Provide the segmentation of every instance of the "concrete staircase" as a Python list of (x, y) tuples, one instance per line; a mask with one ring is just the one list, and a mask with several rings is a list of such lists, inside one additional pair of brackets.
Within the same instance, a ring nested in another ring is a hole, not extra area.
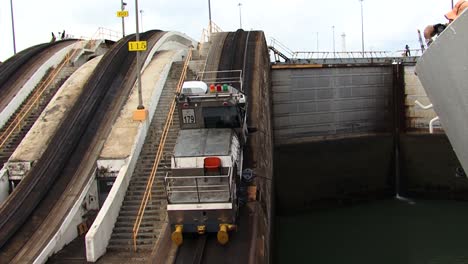
[[(173, 64), (156, 109), (156, 113), (152, 120), (149, 130), (126, 194), (108, 247), (108, 251), (118, 252), (125, 251), (133, 251), (133, 228), (139, 208), (152, 168), (159, 145), (161, 135), (169, 109), (175, 94), (176, 86), (181, 74), (183, 66), (183, 62), (177, 62)], [(173, 149), (175, 145), (179, 128), (179, 121), (178, 112), (175, 111), (172, 125), (167, 137), (164, 149), (164, 154), (162, 160), (160, 161), (152, 191), (152, 200), (149, 201), (141, 224), (137, 241), (138, 251), (148, 251), (152, 249), (160, 234), (163, 225), (166, 220), (166, 198), (163, 183), (166, 173), (170, 173), (171, 164), (170, 159)], [(195, 77), (194, 73), (188, 70), (187, 79), (190, 80)]]
[[(64, 82), (76, 71), (77, 67), (64, 66), (54, 79), (50, 85), (46, 87), (38, 102), (33, 106), (31, 111), (24, 118), (20, 125), (20, 129), (15, 129), (6, 142), (4, 146), (0, 148), (0, 169), (7, 160), (8, 160), (22, 140), (55, 94)], [(53, 70), (49, 70), (40, 83), (35, 88), (8, 121), (0, 130), (0, 135), (4, 135), (7, 129), (18, 116), (22, 116), (24, 111), (30, 108), (31, 105), (39, 88), (42, 88), (42, 85), (53, 72)], [(0, 142), (4, 140), (2, 137)]]

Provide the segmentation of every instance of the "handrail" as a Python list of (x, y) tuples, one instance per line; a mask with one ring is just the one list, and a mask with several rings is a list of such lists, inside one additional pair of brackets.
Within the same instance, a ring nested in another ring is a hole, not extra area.
[[(158, 166), (163, 154), (165, 143), (168, 133), (173, 121), (173, 117), (175, 108), (177, 103), (176, 95), (174, 95), (165, 123), (161, 136), (158, 149), (156, 154), (151, 173), (149, 177), (148, 181), (136, 218), (133, 229), (133, 235), (134, 251), (137, 251), (137, 247), (136, 242), (139, 230), (145, 211), (146, 207), (151, 196), (152, 188), (155, 178)], [(190, 48), (186, 59), (184, 64), (180, 78), (176, 87), (176, 94), (180, 93), (184, 81), (185, 81), (189, 63), (191, 59), (192, 55), (192, 49)]]
[(212, 32), (213, 33), (222, 32), (222, 29), (216, 24), (212, 21), (210, 21), (208, 27), (208, 29), (204, 29), (202, 30), (202, 34), (200, 42), (209, 42), (211, 37)]
[(53, 70), (52, 74), (49, 74), (45, 81), (41, 82), (39, 88), (34, 89), (32, 96), (28, 100), (24, 102), (24, 106), (30, 106), (25, 110), (20, 108), (15, 118), (0, 136), (0, 138), (3, 138), (0, 144), (0, 148), (2, 148), (28, 114), (32, 111), (33, 107), (38, 103), (42, 95), (49, 86), (54, 81), (56, 77), (65, 66), (77, 52), (78, 48), (74, 46), (82, 45), (81, 41), (78, 41), (66, 55), (62, 62)]
[[(216, 194), (214, 193), (222, 194), (224, 198), (218, 197), (217, 201), (227, 201), (231, 200), (231, 175), (220, 175), (216, 176), (202, 176), (168, 177), (166, 176), (165, 180), (166, 196), (168, 203), (175, 204), (191, 202), (203, 203), (206, 202), (214, 202), (213, 197), (209, 198), (203, 198), (202, 200), (201, 194)], [(184, 196), (180, 197), (176, 197), (172, 195), (182, 195), (196, 195), (196, 199), (191, 198)], [(184, 183), (176, 183), (177, 180), (180, 180)], [(209, 180), (206, 182), (202, 179)]]

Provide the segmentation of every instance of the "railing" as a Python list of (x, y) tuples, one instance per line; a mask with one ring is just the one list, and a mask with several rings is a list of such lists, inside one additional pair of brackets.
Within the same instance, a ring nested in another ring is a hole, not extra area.
[(208, 26), (208, 29), (203, 29), (202, 32), (201, 41), (199, 42), (209, 42), (210, 40), (212, 32), (213, 33), (222, 32), (222, 29), (212, 21), (211, 20)]
[[(277, 40), (271, 37), (270, 42), (270, 46), (276, 49), (285, 55), (289, 58), (297, 60), (302, 59), (316, 59), (320, 60), (331, 59), (359, 59), (388, 58), (392, 58), (407, 57), (405, 50), (391, 51), (350, 51), (340, 52), (318, 51), (293, 51), (283, 44)], [(420, 49), (410, 49), (411, 57), (420, 56), (424, 52)]]
[(224, 175), (194, 176), (173, 176), (169, 177), (167, 172), (165, 179), (165, 185), (168, 202), (176, 204), (185, 203), (196, 203), (219, 202), (227, 202), (231, 200), (231, 193), (232, 169), (230, 166), (228, 173)]
[[(168, 135), (171, 126), (173, 122), (173, 117), (176, 105), (177, 105), (176, 96), (174, 96), (171, 104), (169, 110), (161, 136), (158, 149), (156, 154), (151, 173), (149, 177), (145, 191), (136, 218), (133, 229), (133, 235), (134, 251), (137, 251), (137, 247), (136, 243), (140, 227), (148, 202), (152, 197), (152, 189), (155, 178), (160, 161), (162, 157), (166, 139)], [(192, 49), (189, 49), (187, 57), (184, 63), (183, 69), (179, 80), (176, 89), (176, 94), (180, 93), (183, 83), (186, 77), (188, 66), (192, 56)]]
[(298, 51), (293, 53), (292, 59), (335, 59), (333, 58), (346, 59), (373, 58), (392, 57), (392, 53), (385, 51), (367, 51), (363, 52), (359, 51), (339, 52), (318, 52)]
[[(95, 32), (92, 37), (86, 36), (80, 36), (76, 38), (80, 39), (89, 40), (103, 39), (107, 39), (116, 41), (123, 37), (121, 32), (110, 29), (105, 28), (103, 27), (99, 27)], [(67, 38), (75, 38), (75, 36), (71, 34), (67, 35)]]
[(95, 34), (95, 38), (92, 39), (96, 39), (96, 34), (99, 38), (97, 39), (104, 39), (106, 38), (110, 40), (118, 40), (122, 37), (122, 33), (118, 31), (113, 30), (101, 27), (100, 26)]
[(294, 52), (285, 45), (280, 42), (274, 38), (270, 38), (270, 46), (273, 47), (278, 50), (282, 53), (286, 55), (287, 57), (292, 58), (294, 54)]
[(23, 103), (24, 109), (22, 106), (16, 114), (16, 117), (9, 125), (0, 136), (0, 149), (1, 149), (17, 129), (21, 129), (21, 125), (22, 121), (26, 118), (37, 105), (41, 97), (46, 90), (52, 83), (63, 68), (67, 65), (77, 52), (83, 48), (83, 44), (80, 40), (74, 44), (71, 50), (67, 53), (65, 57), (59, 65), (49, 74), (45, 81), (41, 82), (40, 87), (36, 88), (30, 97)]

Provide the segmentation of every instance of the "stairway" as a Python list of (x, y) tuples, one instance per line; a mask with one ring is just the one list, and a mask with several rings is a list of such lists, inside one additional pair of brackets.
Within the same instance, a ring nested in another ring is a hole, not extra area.
[[(65, 66), (56, 76), (50, 85), (46, 87), (38, 102), (33, 106), (31, 111), (26, 115), (18, 128), (15, 129), (11, 135), (0, 149), (0, 169), (6, 163), (15, 150), (47, 105), (64, 82), (76, 71), (77, 67)], [(0, 130), (0, 144), (8, 134), (6, 130), (18, 116), (22, 116), (24, 111), (28, 109), (33, 101), (34, 94), (38, 92), (38, 89), (41, 89), (43, 84), (53, 72), (53, 70), (49, 70), (41, 81), (24, 101), (17, 110)]]
[[(125, 197), (108, 246), (108, 251), (120, 252), (125, 251), (133, 251), (133, 228), (138, 210), (148, 181), (159, 145), (161, 135), (169, 109), (175, 94), (176, 86), (181, 74), (183, 66), (183, 62), (175, 62), (172, 66), (167, 80), (164, 87), (147, 135), (134, 172)], [(137, 241), (138, 251), (151, 251), (161, 232), (162, 227), (166, 220), (166, 198), (163, 184), (166, 173), (170, 173), (171, 163), (170, 158), (175, 145), (179, 128), (179, 120), (177, 108), (173, 117), (173, 123), (169, 131), (166, 141), (162, 160), (160, 161), (152, 191), (152, 200), (149, 201), (141, 224)], [(187, 76), (188, 81), (194, 79), (196, 75), (188, 69)]]

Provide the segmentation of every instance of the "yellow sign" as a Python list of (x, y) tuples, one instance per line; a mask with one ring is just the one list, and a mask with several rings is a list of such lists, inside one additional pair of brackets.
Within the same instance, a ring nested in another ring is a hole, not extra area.
[(117, 11), (117, 17), (128, 17), (129, 15), (128, 11)]
[(145, 51), (147, 48), (147, 41), (131, 41), (129, 42), (128, 43), (128, 50), (131, 51)]

